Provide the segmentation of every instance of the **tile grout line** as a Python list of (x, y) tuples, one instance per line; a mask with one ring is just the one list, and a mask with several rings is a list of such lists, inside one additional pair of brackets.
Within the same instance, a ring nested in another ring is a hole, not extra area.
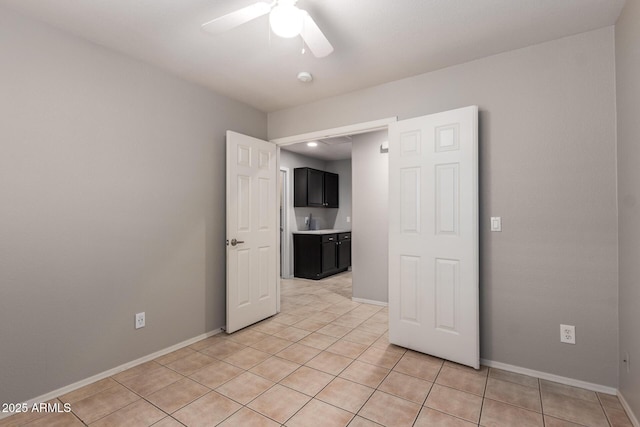
[(540, 400), (540, 405), (542, 417), (542, 423), (543, 427), (547, 426), (546, 425), (544, 407), (544, 405), (542, 397), (542, 385), (539, 378), (536, 379), (538, 386), (538, 392)]
[[(291, 375), (298, 371), (304, 366), (308, 367), (307, 368), (316, 370), (320, 372), (324, 372), (308, 366), (305, 364), (317, 357), (317, 355), (316, 355), (304, 364), (302, 364), (292, 372), (279, 381), (278, 382), (274, 382), (274, 384), (251, 400), (251, 401), (246, 404), (241, 404), (241, 403), (234, 400), (235, 402), (239, 403), (244, 407), (245, 407), (250, 410), (253, 410), (247, 405), (249, 404), (260, 397), (262, 395), (272, 388), (277, 384), (294, 391), (300, 393), (300, 391), (294, 389), (284, 384), (281, 384), (281, 381)], [(311, 399), (300, 408), (292, 415), (285, 422), (285, 424), (299, 412), (311, 401), (325, 388), (326, 388), (331, 381), (326, 385), (319, 391), (313, 396), (311, 396)], [(291, 347), (290, 346), (295, 343), (298, 343), (306, 337), (307, 336), (305, 336), (294, 342), (290, 342), (293, 343), (285, 348)], [(351, 363), (341, 370), (340, 373), (343, 371), (355, 361), (355, 359), (353, 359)], [(270, 354), (270, 357), (278, 357), (277, 354)], [(317, 354), (319, 354), (326, 350), (326, 347), (323, 351), (323, 349), (317, 349), (321, 352)], [(330, 374), (328, 375), (333, 375), (334, 379), (338, 377), (339, 374), (338, 372), (338, 375), (334, 375)], [(264, 414), (261, 413), (261, 415), (265, 416), (270, 419), (273, 419)], [(272, 334), (268, 334), (272, 337), (276, 336)], [(220, 387), (225, 384), (227, 383), (225, 382), (218, 387)], [(294, 325), (288, 325), (291, 327), (298, 323), (294, 323)], [(245, 372), (250, 372), (250, 370), (245, 370)], [(234, 415), (232, 414), (224, 420)], [(352, 310), (358, 307), (359, 306), (355, 306)], [(233, 399), (227, 396), (224, 397), (230, 398), (232, 401)], [(309, 335), (315, 332), (311, 331)], [(258, 365), (259, 365), (259, 363), (252, 367), (252, 368)], [(250, 345), (246, 347), (249, 347), (254, 348)], [(263, 339), (267, 339), (270, 337), (266, 337)], [(218, 388), (211, 390), (214, 391)], [(238, 412), (239, 410), (235, 412), (234, 413), (234, 414)], [(310, 396), (303, 393), (301, 393), (307, 395), (305, 396)], [(276, 422), (278, 421), (274, 420), (272, 420)], [(341, 409), (343, 408), (339, 408), (337, 409)], [(354, 416), (355, 418), (355, 414), (353, 414)], [(284, 350), (283, 348), (281, 351)], [(260, 376), (263, 378), (265, 377)], [(231, 380), (232, 379), (228, 380), (231, 381)], [(221, 421), (224, 422), (224, 421), (225, 420)], [(285, 360), (287, 359), (282, 359)], [(236, 378), (238, 377), (233, 377)]]
[[(327, 387), (337, 378), (340, 378), (349, 381), (351, 381), (345, 378), (339, 377), (340, 374), (346, 370), (350, 366), (365, 352), (370, 348), (371, 348), (373, 344), (372, 342), (365, 350), (359, 354), (357, 358), (354, 359), (348, 358), (352, 360), (351, 361), (348, 365), (343, 368), (335, 375), (331, 374), (334, 378), (328, 383), (319, 391), (313, 396), (312, 395), (311, 400), (304, 405), (290, 417), (287, 421), (291, 420), (295, 415), (301, 411), (301, 410)], [(351, 327), (350, 326), (350, 331), (345, 334), (341, 337), (337, 339), (334, 343), (342, 339), (351, 332), (363, 323), (374, 315), (375, 314), (372, 314), (366, 318), (356, 326), (355, 327)], [(353, 416), (352, 417), (349, 422), (350, 425), (351, 423), (356, 416), (358, 416), (358, 412), (366, 405), (366, 400), (365, 402), (359, 410), (355, 413), (351, 413)], [(347, 412), (350, 412), (324, 401), (320, 400), (322, 402), (329, 405), (341, 410), (343, 410)], [(360, 306), (361, 305), (358, 305), (339, 316), (339, 317), (345, 315)], [(327, 351), (327, 348), (331, 347), (332, 344), (323, 349), (321, 349), (319, 354), (320, 354), (325, 351)], [(312, 360), (319, 355), (317, 355), (313, 357), (313, 358), (306, 362), (307, 363)], [(373, 393), (372, 393), (367, 400), (368, 401), (373, 394)], [(309, 369), (310, 367), (305, 364), (301, 366), (307, 366)], [(374, 394), (377, 389), (375, 387), (374, 392)], [(356, 384), (358, 384), (362, 385), (362, 384), (353, 382)], [(328, 322), (327, 325), (331, 323), (333, 322)], [(348, 328), (347, 326), (343, 326), (343, 327)], [(323, 333), (319, 332), (317, 332), (321, 334)], [(339, 325), (337, 326), (341, 326), (343, 325)], [(321, 371), (319, 372), (323, 372), (325, 371)], [(379, 311), (378, 309), (376, 312)], [(300, 339), (298, 342), (301, 341)], [(286, 385), (282, 385), (285, 386), (286, 388)], [(321, 312), (323, 311), (322, 309)], [(334, 314), (336, 313), (331, 313)], [(331, 337), (334, 338), (336, 337)], [(336, 353), (331, 353), (334, 354)], [(341, 356), (343, 355), (338, 355)], [(345, 357), (347, 356), (342, 356)], [(315, 368), (310, 368), (313, 369)]]
[[(123, 387), (125, 388), (136, 395), (141, 399), (138, 400), (143, 400), (145, 401), (159, 410), (164, 414), (166, 415), (163, 419), (167, 416), (168, 416), (173, 418), (171, 414), (168, 413), (161, 408), (156, 405), (152, 402), (147, 399), (147, 398), (136, 392), (124, 384), (111, 377), (108, 378), (111, 378)], [(127, 407), (136, 402), (137, 401), (134, 401), (127, 405), (99, 419), (94, 421), (94, 423), (118, 411)], [(174, 384), (176, 382), (181, 381), (179, 380), (178, 380), (156, 391), (159, 391)], [(185, 405), (183, 406), (186, 406), (191, 403), (193, 402), (193, 401)], [(197, 400), (198, 399), (194, 399), (194, 401)], [(183, 378), (185, 378), (184, 375)], [(143, 374), (138, 374), (141, 375)], [(174, 411), (175, 412), (178, 410)]]
[[(337, 339), (336, 341), (337, 341), (343, 338), (351, 332), (360, 326), (365, 322), (375, 315), (376, 313), (380, 311), (381, 310), (376, 310), (375, 313), (373, 313), (365, 318), (363, 318), (361, 322), (358, 323), (358, 325), (350, 327), (350, 332), (349, 332), (342, 337)], [(373, 348), (374, 341), (373, 343), (369, 344), (367, 348), (356, 358), (351, 360), (351, 362), (345, 368), (341, 369), (339, 373), (337, 375), (333, 375), (331, 374), (334, 378), (334, 379), (339, 377), (340, 373), (341, 373), (345, 370), (350, 366), (352, 365), (355, 360), (359, 360), (357, 359), (368, 350), (371, 348)], [(385, 378), (381, 381), (380, 385), (386, 379), (392, 370), (397, 364), (400, 360), (399, 358), (394, 365), (385, 376)], [(345, 312), (341, 315), (345, 315), (352, 311), (361, 306), (361, 304), (358, 305), (353, 307), (352, 309)], [(315, 394), (312, 398), (313, 399), (323, 390), (329, 385), (327, 384), (326, 386), (322, 388), (319, 392)], [(301, 366), (305, 366), (309, 367), (305, 364), (303, 364), (290, 374), (289, 375), (293, 374), (301, 368)], [(302, 338), (296, 341), (291, 343), (298, 343), (304, 339), (306, 337), (302, 337)], [(252, 401), (256, 399), (261, 395), (268, 390), (267, 388), (263, 393), (262, 393), (252, 400)], [(271, 354), (270, 352), (270, 357), (279, 357), (275, 354)], [(323, 351), (327, 351), (325, 347), (325, 349), (317, 349), (320, 350), (320, 355)], [(297, 324), (301, 322), (297, 322), (292, 325), (288, 325), (294, 327)], [(374, 394), (378, 389), (379, 385), (374, 390)], [(316, 331), (309, 331), (311, 335), (311, 333), (318, 332)], [(273, 334), (269, 334), (271, 337), (276, 336)], [(244, 344), (237, 341), (234, 341), (240, 344), (244, 345)], [(280, 384), (280, 381), (279, 381), (273, 384)], [(368, 363), (364, 361), (361, 361), (361, 363)], [(270, 337), (266, 337), (263, 339), (267, 339)], [(312, 360), (317, 356), (317, 355), (313, 358), (309, 360)], [(245, 370), (245, 372), (249, 372), (249, 370)], [(283, 386), (289, 388), (285, 385), (281, 384)], [(251, 344), (249, 344), (248, 347), (251, 347)], [(304, 363), (308, 363), (310, 361), (308, 361)], [(272, 385), (269, 389), (270, 389), (273, 387)], [(300, 410), (305, 407), (303, 406)], [(354, 418), (355, 416), (357, 414), (354, 414)], [(333, 322), (331, 322), (327, 323), (328, 324)], [(374, 366), (378, 366), (376, 365), (371, 365)], [(337, 337), (333, 337), (331, 338), (335, 338)], [(295, 416), (295, 414), (291, 416)], [(322, 334), (321, 332), (318, 333)], [(329, 345), (327, 348), (330, 347)], [(219, 387), (222, 386), (221, 384)], [(299, 412), (298, 410), (296, 413)], [(215, 391), (215, 389), (212, 390)], [(338, 304), (340, 303), (335, 303)], [(378, 339), (380, 338), (379, 336)], [(310, 368), (313, 369), (315, 368)], [(402, 399), (405, 400), (407, 399)], [(247, 405), (242, 405), (245, 406)], [(341, 409), (343, 408), (338, 408)], [(234, 414), (230, 415), (231, 416)], [(290, 417), (289, 420), (291, 419)]]
[[(483, 390), (482, 399), (478, 421), (477, 426), (480, 426), (482, 417), (482, 413), (484, 409), (484, 405), (486, 396), (486, 392), (488, 387), (490, 370), (492, 368), (488, 368), (486, 376), (485, 386)], [(544, 427), (544, 423), (543, 426)]]
[[(609, 424), (609, 426), (613, 426), (613, 423), (612, 423), (606, 410), (605, 409), (604, 405), (601, 398), (600, 397), (599, 393), (596, 392), (596, 396), (603, 412), (607, 421)], [(626, 414), (626, 411), (625, 412)]]
[[(306, 403), (294, 413), (291, 417), (287, 419), (283, 425), (287, 422), (289, 421), (306, 406), (310, 402), (314, 399), (315, 399), (317, 395), (321, 393), (330, 383), (334, 380), (339, 377), (340, 374), (350, 366), (358, 359), (356, 358), (357, 359), (352, 359), (351, 362), (336, 375), (333, 375), (334, 378), (328, 383), (319, 391), (313, 396), (312, 396), (310, 401)], [(320, 351), (321, 352), (308, 361), (303, 365), (300, 366), (306, 366), (311, 369), (315, 369), (307, 366), (306, 363), (307, 363), (312, 360), (324, 351), (327, 351), (326, 348), (325, 349)], [(348, 424), (350, 424), (357, 415), (357, 413), (352, 413), (353, 415), (354, 416), (350, 419)], [(322, 402), (330, 405), (334, 407), (339, 409), (344, 410), (343, 408), (340, 408), (327, 402), (326, 402), (319, 400)], [(350, 310), (343, 314), (343, 315), (348, 313), (348, 312), (353, 310), (359, 306), (357, 306)], [(361, 353), (358, 357), (363, 354), (366, 350), (367, 350), (372, 346), (369, 346), (368, 348)], [(343, 338), (338, 338), (339, 339), (335, 341), (337, 342), (339, 340)], [(352, 330), (356, 328), (351, 328), (351, 331), (354, 331)], [(364, 403), (363, 405), (358, 411), (363, 407), (364, 407)], [(286, 385), (282, 385), (282, 386), (287, 387)], [(332, 344), (327, 347), (327, 348), (331, 346)], [(345, 411), (350, 413), (350, 412), (345, 410)], [(321, 371), (319, 372), (323, 372), (325, 371)], [(344, 335), (348, 335), (348, 332), (347, 334)], [(369, 399), (371, 397), (370, 395)], [(360, 383), (355, 383), (358, 384)], [(340, 356), (342, 356), (341, 354)], [(345, 355), (344, 357), (346, 357)], [(350, 357), (349, 359), (351, 359)], [(330, 375), (332, 375), (331, 373)], [(342, 378), (341, 376), (340, 378)], [(346, 378), (345, 380), (347, 380)], [(296, 389), (295, 391), (297, 391)], [(375, 390), (374, 391), (375, 393)], [(373, 393), (372, 394), (373, 396)], [(366, 405), (366, 402), (365, 403)]]

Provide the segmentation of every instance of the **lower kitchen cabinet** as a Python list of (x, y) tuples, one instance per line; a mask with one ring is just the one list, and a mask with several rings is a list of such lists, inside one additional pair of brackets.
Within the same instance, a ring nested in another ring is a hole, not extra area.
[(337, 267), (341, 272), (351, 266), (351, 233), (338, 233), (338, 239), (339, 243), (337, 257)]
[(294, 276), (297, 277), (317, 280), (347, 270), (351, 263), (351, 232), (346, 233), (324, 234), (294, 234)]

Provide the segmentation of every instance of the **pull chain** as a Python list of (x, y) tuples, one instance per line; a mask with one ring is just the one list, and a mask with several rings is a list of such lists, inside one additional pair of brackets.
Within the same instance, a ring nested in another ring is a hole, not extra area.
[(304, 39), (302, 36), (302, 35), (305, 31), (305, 21), (303, 21), (302, 32), (301, 31), (300, 37), (302, 45), (301, 53), (303, 56), (306, 52), (305, 44)]

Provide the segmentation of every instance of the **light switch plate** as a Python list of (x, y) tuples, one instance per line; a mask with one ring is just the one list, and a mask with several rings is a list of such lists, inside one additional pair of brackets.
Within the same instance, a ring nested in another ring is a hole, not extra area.
[(501, 217), (491, 217), (491, 231), (494, 232), (500, 232), (502, 231), (501, 222)]

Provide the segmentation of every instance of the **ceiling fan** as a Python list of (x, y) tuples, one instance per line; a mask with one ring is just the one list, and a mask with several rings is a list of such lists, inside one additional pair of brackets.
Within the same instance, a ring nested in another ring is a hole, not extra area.
[(333, 52), (333, 47), (306, 10), (299, 9), (296, 5), (297, 0), (275, 0), (271, 2), (261, 1), (217, 18), (203, 24), (201, 29), (213, 34), (219, 34), (230, 30), (259, 17), (269, 14), (270, 29), (277, 35), (284, 38), (290, 38), (300, 35), (315, 57), (322, 58)]

